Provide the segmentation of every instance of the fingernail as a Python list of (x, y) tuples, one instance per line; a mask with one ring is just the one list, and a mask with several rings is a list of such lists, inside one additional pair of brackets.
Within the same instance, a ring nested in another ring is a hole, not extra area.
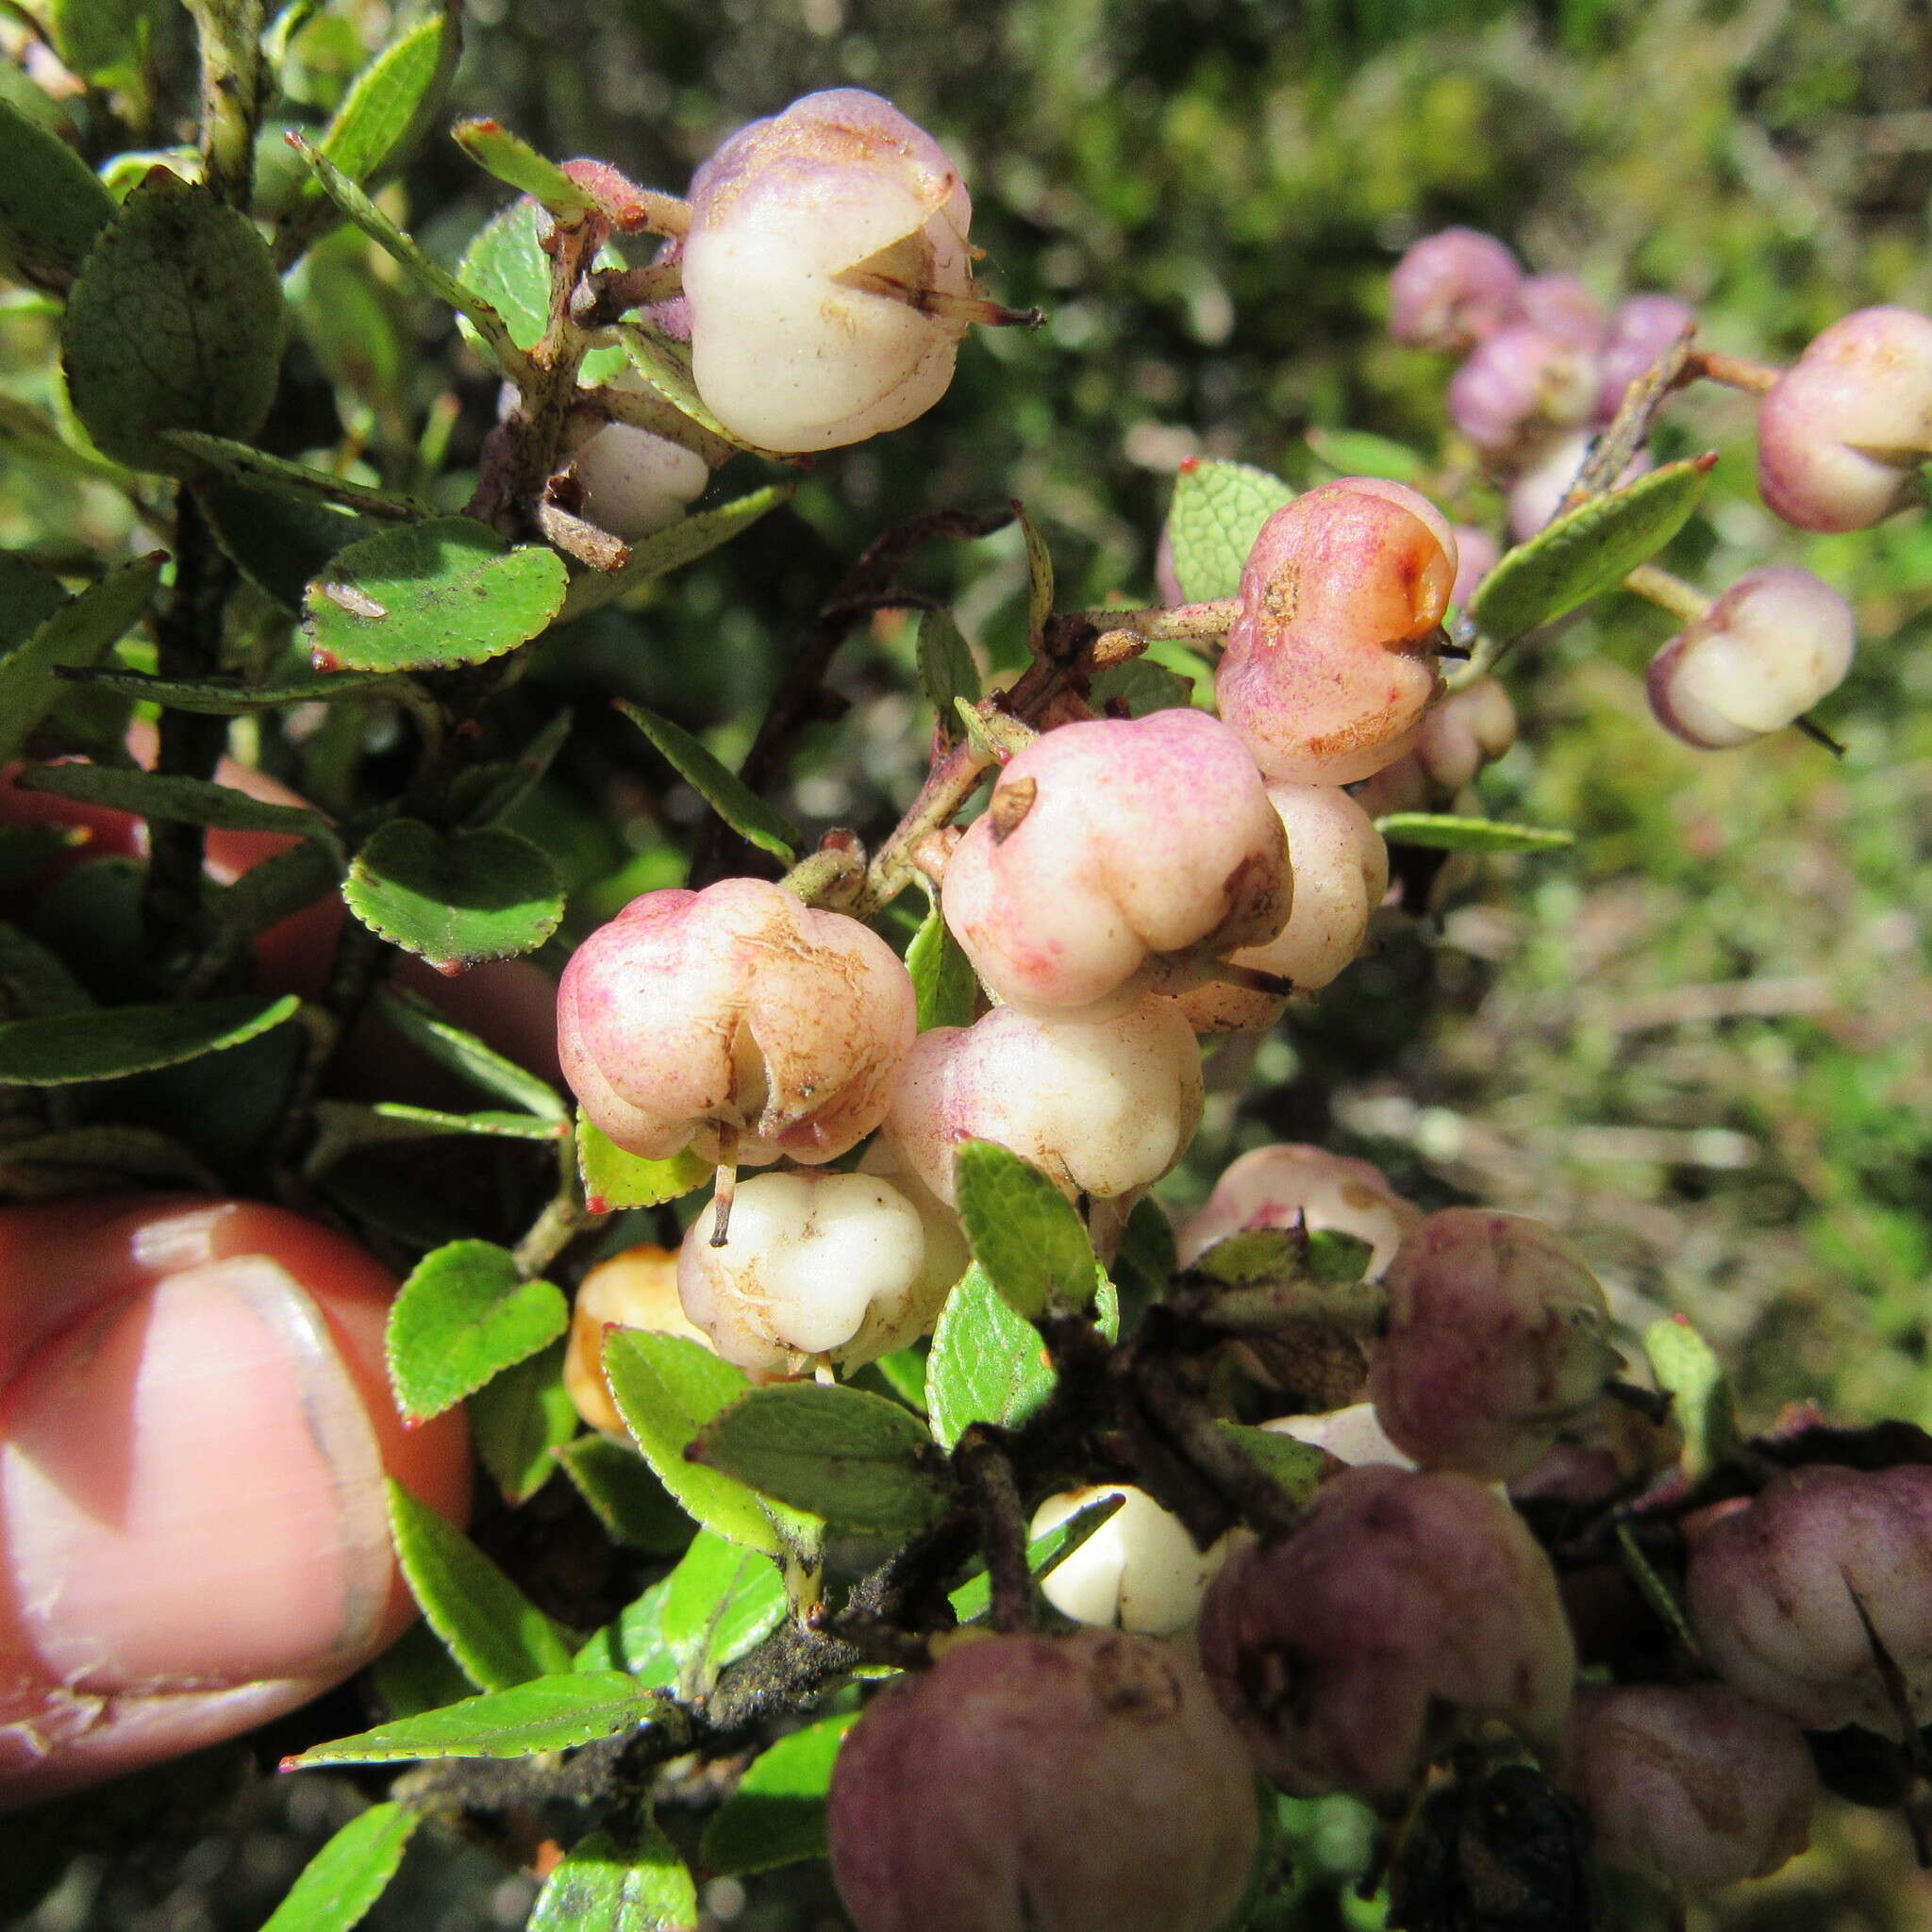
[(52, 1677), (88, 1692), (192, 1684), (214, 1687), (320, 1669), (371, 1642), (392, 1578), (380, 1455), (361, 1401), (313, 1301), (286, 1271), (260, 1255), (192, 1266), (51, 1342), (25, 1364), (8, 1394), (8, 1441), (0, 1447), (0, 1518), (20, 1625)]

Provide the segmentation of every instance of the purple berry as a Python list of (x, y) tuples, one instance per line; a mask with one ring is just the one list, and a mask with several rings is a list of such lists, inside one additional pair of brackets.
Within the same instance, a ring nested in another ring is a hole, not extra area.
[(1458, 354), (1474, 345), (1501, 325), (1524, 274), (1511, 251), (1494, 237), (1464, 227), (1450, 227), (1410, 245), (1391, 274), (1391, 333), (1398, 341)]

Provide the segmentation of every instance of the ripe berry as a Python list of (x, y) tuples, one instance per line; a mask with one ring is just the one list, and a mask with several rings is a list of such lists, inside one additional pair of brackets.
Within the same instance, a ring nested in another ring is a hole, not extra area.
[(1086, 1010), (1091, 1016), (1124, 1009), (1147, 991), (1185, 985), (1198, 964), (1273, 937), (1287, 918), (1292, 891), (1286, 839), (1254, 760), (1234, 731), (1200, 710), (1165, 709), (1138, 720), (1078, 722), (1047, 732), (1003, 768), (986, 812), (970, 826), (946, 864), (942, 898), (945, 919), (989, 988), (1004, 1001), (1030, 1011)]
[(1491, 335), (1457, 371), (1448, 389), (1448, 410), (1456, 425), (1491, 463), (1513, 467), (1523, 463), (1552, 431), (1573, 428), (1591, 420), (1600, 385), (1595, 355), (1575, 341), (1517, 324)]
[(1041, 1580), (1041, 1588), (1049, 1602), (1065, 1616), (1083, 1624), (1122, 1628), (1147, 1636), (1172, 1636), (1193, 1622), (1208, 1585), (1228, 1553), (1225, 1538), (1201, 1551), (1179, 1520), (1137, 1487), (1118, 1485), (1083, 1488), (1052, 1497), (1034, 1513), (1028, 1535), (1036, 1539), (1095, 1501), (1116, 1495), (1124, 1498), (1121, 1508)]
[(1366, 1278), (1377, 1279), (1387, 1269), (1404, 1237), (1421, 1222), (1421, 1211), (1394, 1192), (1382, 1174), (1369, 1162), (1300, 1143), (1279, 1143), (1249, 1150), (1225, 1169), (1206, 1204), (1179, 1226), (1175, 1239), (1180, 1266), (1191, 1267), (1212, 1243), (1242, 1230), (1305, 1226), (1311, 1231), (1331, 1230), (1353, 1235), (1373, 1244)]
[(1578, 277), (1563, 275), (1546, 275), (1524, 278), (1516, 288), (1507, 320), (1511, 325), (1522, 325), (1592, 352), (1602, 348), (1610, 325), (1602, 305)]
[(1457, 354), (1470, 349), (1500, 325), (1524, 276), (1513, 253), (1495, 237), (1464, 227), (1450, 227), (1410, 245), (1391, 275), (1391, 333), (1398, 341)]

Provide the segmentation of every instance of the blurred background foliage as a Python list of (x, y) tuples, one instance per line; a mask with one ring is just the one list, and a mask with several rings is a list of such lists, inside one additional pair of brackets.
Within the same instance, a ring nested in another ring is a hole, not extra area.
[[(1307, 432), (1370, 429), (1410, 444), (1454, 513), (1496, 525), (1498, 501), (1445, 436), (1444, 363), (1386, 339), (1387, 272), (1407, 242), (1453, 221), (1494, 230), (1541, 271), (1577, 271), (1602, 294), (1662, 288), (1699, 304), (1711, 347), (1780, 360), (1846, 309), (1884, 301), (1932, 310), (1932, 14), (1915, 0), (470, 0), (458, 108), (495, 115), (558, 157), (590, 153), (674, 190), (725, 132), (812, 88), (853, 83), (888, 93), (962, 160), (994, 291), (1049, 312), (1043, 329), (978, 337), (944, 403), (912, 430), (819, 461), (792, 508), (720, 556), (553, 640), (518, 696), (531, 730), (562, 700), (579, 707), (572, 748), (522, 819), (568, 868), (579, 932), (641, 890), (678, 881), (699, 808), (602, 701), (631, 694), (677, 716), (729, 760), (741, 755), (810, 613), (870, 537), (914, 513), (1022, 497), (1050, 535), (1066, 605), (1151, 597), (1153, 552), (1176, 463), (1194, 453), (1243, 458), (1306, 482), (1328, 475)], [(1257, 1050), (1223, 1048), (1208, 1133), (1169, 1192), (1186, 1207), (1241, 1147), (1288, 1136), (1367, 1154), (1426, 1204), (1473, 1198), (1546, 1217), (1583, 1243), (1630, 1323), (1682, 1309), (1724, 1347), (1754, 1423), (1812, 1397), (1847, 1421), (1897, 1413), (1932, 1426), (1924, 1312), (1932, 1256), (1932, 520), (1908, 515), (1868, 537), (1802, 539), (1758, 507), (1748, 400), (1702, 391), (1670, 410), (1662, 447), (1722, 451), (1715, 490), (1668, 560), (1711, 591), (1764, 561), (1804, 562), (1851, 595), (1862, 619), (1860, 662), (1823, 719), (1848, 748), (1840, 762), (1794, 734), (1726, 756), (1691, 753), (1649, 723), (1641, 673), (1667, 621), (1623, 598), (1507, 667), (1525, 741), (1483, 784), (1486, 809), (1577, 831), (1574, 852), (1461, 866), (1440, 883), (1432, 932), (1388, 913), (1381, 949)], [(299, 273), (298, 324), (269, 446), (465, 499), (495, 393), (480, 364), (357, 234), (342, 232)], [(335, 1801), (208, 1782), (174, 1785), (182, 1814), (140, 1857), (84, 1859), (30, 1923), (39, 1930), (258, 1925)], [(853, 708), (811, 730), (782, 801), (807, 824), (889, 824), (925, 760), (908, 626), (884, 619), (842, 652), (833, 683)], [(1847, 1812), (1816, 1855), (1705, 1922), (1764, 1928), (1932, 1926), (1895, 1822)], [(145, 546), (139, 504), (0, 415), (0, 541), (61, 558)], [(70, 105), (93, 158), (179, 140), (186, 35), (163, 0), (82, 0), (153, 14), (149, 60)], [(288, 119), (323, 116), (400, 12), (372, 0), (327, 0), (290, 39)], [(993, 667), (1019, 660), (1025, 567), (1012, 533), (927, 563)], [(436, 142), (386, 203), (452, 261), (503, 194)], [(529, 1895), (477, 1862), (393, 1893), (370, 1924), (426, 1928), (516, 1924)], [(1364, 1850), (1357, 1822), (1302, 1817), (1298, 1925), (1376, 1923), (1338, 1883)], [(12, 397), (57, 411), (46, 314), (20, 297), (0, 308), (0, 372)], [(260, 754), (325, 803), (358, 778), (327, 731)], [(837, 1924), (829, 1899), (778, 1880), (741, 1903), (741, 1925)]]

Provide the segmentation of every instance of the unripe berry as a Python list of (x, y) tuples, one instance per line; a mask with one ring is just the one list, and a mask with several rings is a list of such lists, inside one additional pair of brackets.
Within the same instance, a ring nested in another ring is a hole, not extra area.
[(1602, 305), (1578, 277), (1563, 275), (1545, 275), (1524, 278), (1515, 290), (1507, 322), (1522, 325), (1593, 352), (1602, 347), (1610, 324)]
[(1393, 1192), (1383, 1174), (1369, 1162), (1302, 1143), (1279, 1143), (1249, 1150), (1229, 1166), (1217, 1182), (1206, 1204), (1179, 1226), (1175, 1239), (1180, 1266), (1191, 1267), (1212, 1243), (1244, 1230), (1305, 1226), (1311, 1231), (1330, 1230), (1356, 1236), (1373, 1245), (1365, 1276), (1376, 1280), (1386, 1270), (1405, 1236), (1422, 1221), (1421, 1210)]
[(1271, 779), (1307, 785), (1341, 785), (1370, 775), (1407, 751), (1440, 686), (1435, 647), (1457, 569), (1455, 541), (1445, 518), (1418, 492), (1380, 478), (1348, 478), (1320, 487), (1274, 513), (1263, 527), (1242, 569), (1240, 613), (1215, 676), (1218, 707)]
[(709, 1338), (685, 1317), (677, 1289), (678, 1257), (673, 1250), (646, 1244), (628, 1249), (590, 1270), (575, 1293), (563, 1373), (564, 1384), (580, 1416), (593, 1428), (628, 1444), (630, 1437), (610, 1394), (601, 1363), (605, 1330), (611, 1325), (686, 1337), (710, 1346)]
[(566, 436), (569, 470), (580, 491), (579, 515), (599, 528), (630, 543), (676, 524), (709, 483), (710, 470), (700, 456), (650, 432), (621, 422), (601, 422), (588, 416), (575, 419)]
[(1041, 1168), (1070, 1195), (1115, 1199), (1150, 1185), (1176, 1164), (1199, 1124), (1205, 1096), (1193, 1033), (1174, 1001), (1153, 994), (1126, 1012), (1096, 1021), (1079, 1017), (1037, 1019), (1009, 1007), (993, 1010), (967, 1028), (935, 1028), (921, 1036), (899, 1081), (884, 1131), (900, 1158), (943, 1204), (956, 1203), (954, 1162), (958, 1143), (972, 1137), (995, 1141)]
[(1596, 1856), (1608, 1864), (1641, 1874), (1679, 1893), (1700, 1893), (1772, 1874), (1806, 1848), (1820, 1788), (1810, 1753), (1796, 1725), (1721, 1685), (1658, 1686), (1581, 1686), (1568, 1737), (1569, 1781), (1591, 1817)]
[[(1389, 865), (1386, 844), (1359, 803), (1336, 787), (1276, 783), (1267, 791), (1286, 831), (1295, 891), (1289, 920), (1274, 941), (1232, 953), (1231, 963), (1278, 975), (1304, 992), (1325, 987), (1361, 953), (1370, 922), (1388, 890)], [(1285, 996), (1209, 980), (1184, 992), (1178, 1000), (1191, 1024), (1201, 1032), (1261, 1030), (1273, 1025), (1286, 1008)]]
[(1448, 695), (1428, 712), (1414, 755), (1432, 788), (1450, 797), (1473, 782), (1486, 766), (1503, 757), (1517, 741), (1517, 714), (1506, 690), (1494, 677), (1484, 677)]
[(1932, 451), (1932, 320), (1899, 307), (1857, 310), (1822, 332), (1761, 400), (1758, 419), (1760, 491), (1767, 506), (1788, 523), (1811, 531), (1843, 531), (1872, 527), (1910, 500), (1918, 467)]
[(1283, 1790), (1308, 1796), (1341, 1790), (1382, 1800), (1402, 1796), (1427, 1759), (1450, 1740), (1442, 1721), (1457, 1713), (1503, 1719), (1540, 1751), (1557, 1747), (1570, 1707), (1575, 1658), (1553, 1573), (1544, 1553), (1507, 1502), (1470, 1477), (1360, 1465), (1335, 1475), (1319, 1490), (1307, 1515), (1293, 1531), (1234, 1553), (1208, 1591), (1197, 1632), (1207, 1674), (1261, 1768)]
[(683, 1311), (723, 1357), (747, 1370), (774, 1374), (795, 1373), (811, 1357), (829, 1357), (849, 1371), (907, 1344), (932, 1324), (959, 1270), (928, 1255), (921, 1215), (901, 1191), (875, 1176), (821, 1171), (761, 1174), (738, 1184), (730, 1215), (728, 1245), (712, 1246), (716, 1204), (709, 1204), (687, 1232), (676, 1269)]
[(765, 1165), (782, 1157), (809, 1164), (834, 1159), (880, 1124), (916, 1030), (916, 997), (907, 970), (881, 939), (852, 918), (807, 908), (794, 895), (767, 881), (737, 877), (697, 891), (671, 890), (642, 895), (583, 942), (566, 967), (558, 991), (558, 1049), (566, 1077), (590, 1119), (620, 1146), (644, 1158), (666, 1158), (691, 1144), (707, 1159)]
[(1125, 1633), (1081, 1630), (1060, 1638), (1028, 1634), (969, 1637), (950, 1643), (930, 1670), (902, 1676), (874, 1697), (843, 1744), (830, 1783), (827, 1825), (834, 1879), (858, 1932), (1216, 1932), (1244, 1895), (1257, 1842), (1257, 1807), (1247, 1757), (1192, 1661), (1179, 1646)]
[(1493, 463), (1514, 465), (1522, 462), (1534, 445), (1551, 431), (1574, 427), (1589, 421), (1595, 406), (1600, 381), (1595, 356), (1574, 341), (1520, 325), (1500, 330), (1487, 340), (1452, 377), (1447, 396), (1450, 418), (1476, 448)]
[(1389, 1440), (1371, 1403), (1363, 1402), (1322, 1413), (1290, 1415), (1267, 1421), (1258, 1425), (1273, 1433), (1282, 1434), (1322, 1450), (1345, 1466), (1376, 1465), (1412, 1471), (1417, 1465)]
[(1696, 310), (1677, 298), (1660, 293), (1641, 293), (1624, 300), (1613, 314), (1599, 363), (1601, 380), (1596, 408), (1597, 420), (1606, 424), (1615, 417), (1630, 384), (1647, 373), (1697, 320)]
[(1783, 1471), (1746, 1507), (1712, 1521), (1691, 1536), (1685, 1607), (1708, 1661), (1733, 1689), (1811, 1729), (1831, 1730), (1855, 1723), (1896, 1740), (1900, 1727), (1854, 1597), (1854, 1591), (1903, 1676), (1914, 1724), (1932, 1721), (1932, 1467), (1906, 1465), (1873, 1473), (1824, 1464)]
[(1502, 325), (1524, 275), (1513, 253), (1495, 237), (1464, 227), (1451, 227), (1419, 241), (1407, 249), (1392, 272), (1391, 330), (1397, 341), (1458, 354), (1474, 346)]
[(1197, 965), (1274, 937), (1288, 916), (1293, 888), (1284, 830), (1252, 757), (1233, 729), (1203, 712), (1174, 708), (1136, 720), (1077, 722), (1046, 732), (1003, 768), (986, 812), (969, 827), (946, 863), (942, 897), (945, 919), (987, 985), (1000, 999), (1028, 1011), (1120, 1011), (1149, 991), (1188, 984)]
[(1701, 749), (1733, 748), (1788, 725), (1843, 682), (1856, 647), (1856, 618), (1845, 598), (1817, 576), (1793, 567), (1771, 567), (1745, 574), (1715, 600), (1705, 617), (1690, 624), (1659, 651), (1648, 670), (1646, 688), (1653, 714), (1672, 734)]
[(1116, 1494), (1124, 1499), (1121, 1508), (1042, 1579), (1041, 1588), (1050, 1603), (1065, 1616), (1083, 1624), (1122, 1628), (1147, 1636), (1170, 1636), (1192, 1624), (1208, 1583), (1228, 1554), (1225, 1537), (1201, 1551), (1179, 1520), (1137, 1487), (1118, 1485), (1083, 1488), (1050, 1498), (1034, 1514), (1028, 1535), (1036, 1539), (1094, 1502)]
[[(944, 394), (966, 323), (918, 306), (923, 298), (971, 295), (970, 200), (958, 169), (939, 144), (884, 99), (860, 90), (841, 89), (807, 95), (776, 117), (754, 123), (725, 142), (695, 176), (682, 265), (696, 386), (708, 406), (732, 432), (768, 449), (801, 453), (851, 443), (913, 421)], [(867, 285), (867, 276), (890, 282), (907, 300)]]
[(1619, 1360), (1607, 1339), (1608, 1313), (1601, 1287), (1580, 1258), (1553, 1232), (1525, 1217), (1474, 1208), (1449, 1208), (1426, 1216), (1405, 1240), (1388, 1270), (1389, 1311), (1385, 1333), (1371, 1350), (1369, 1392), (1390, 1439), (1425, 1468), (1449, 1468), (1491, 1480), (1507, 1480), (1530, 1469), (1563, 1429), (1589, 1416)]
[[(1524, 543), (1542, 530), (1556, 516), (1563, 500), (1577, 480), (1591, 449), (1591, 435), (1581, 430), (1557, 436), (1537, 450), (1510, 486), (1507, 500), (1507, 521), (1512, 541)], [(1653, 467), (1647, 452), (1640, 451), (1627, 464), (1616, 487), (1624, 487)]]

